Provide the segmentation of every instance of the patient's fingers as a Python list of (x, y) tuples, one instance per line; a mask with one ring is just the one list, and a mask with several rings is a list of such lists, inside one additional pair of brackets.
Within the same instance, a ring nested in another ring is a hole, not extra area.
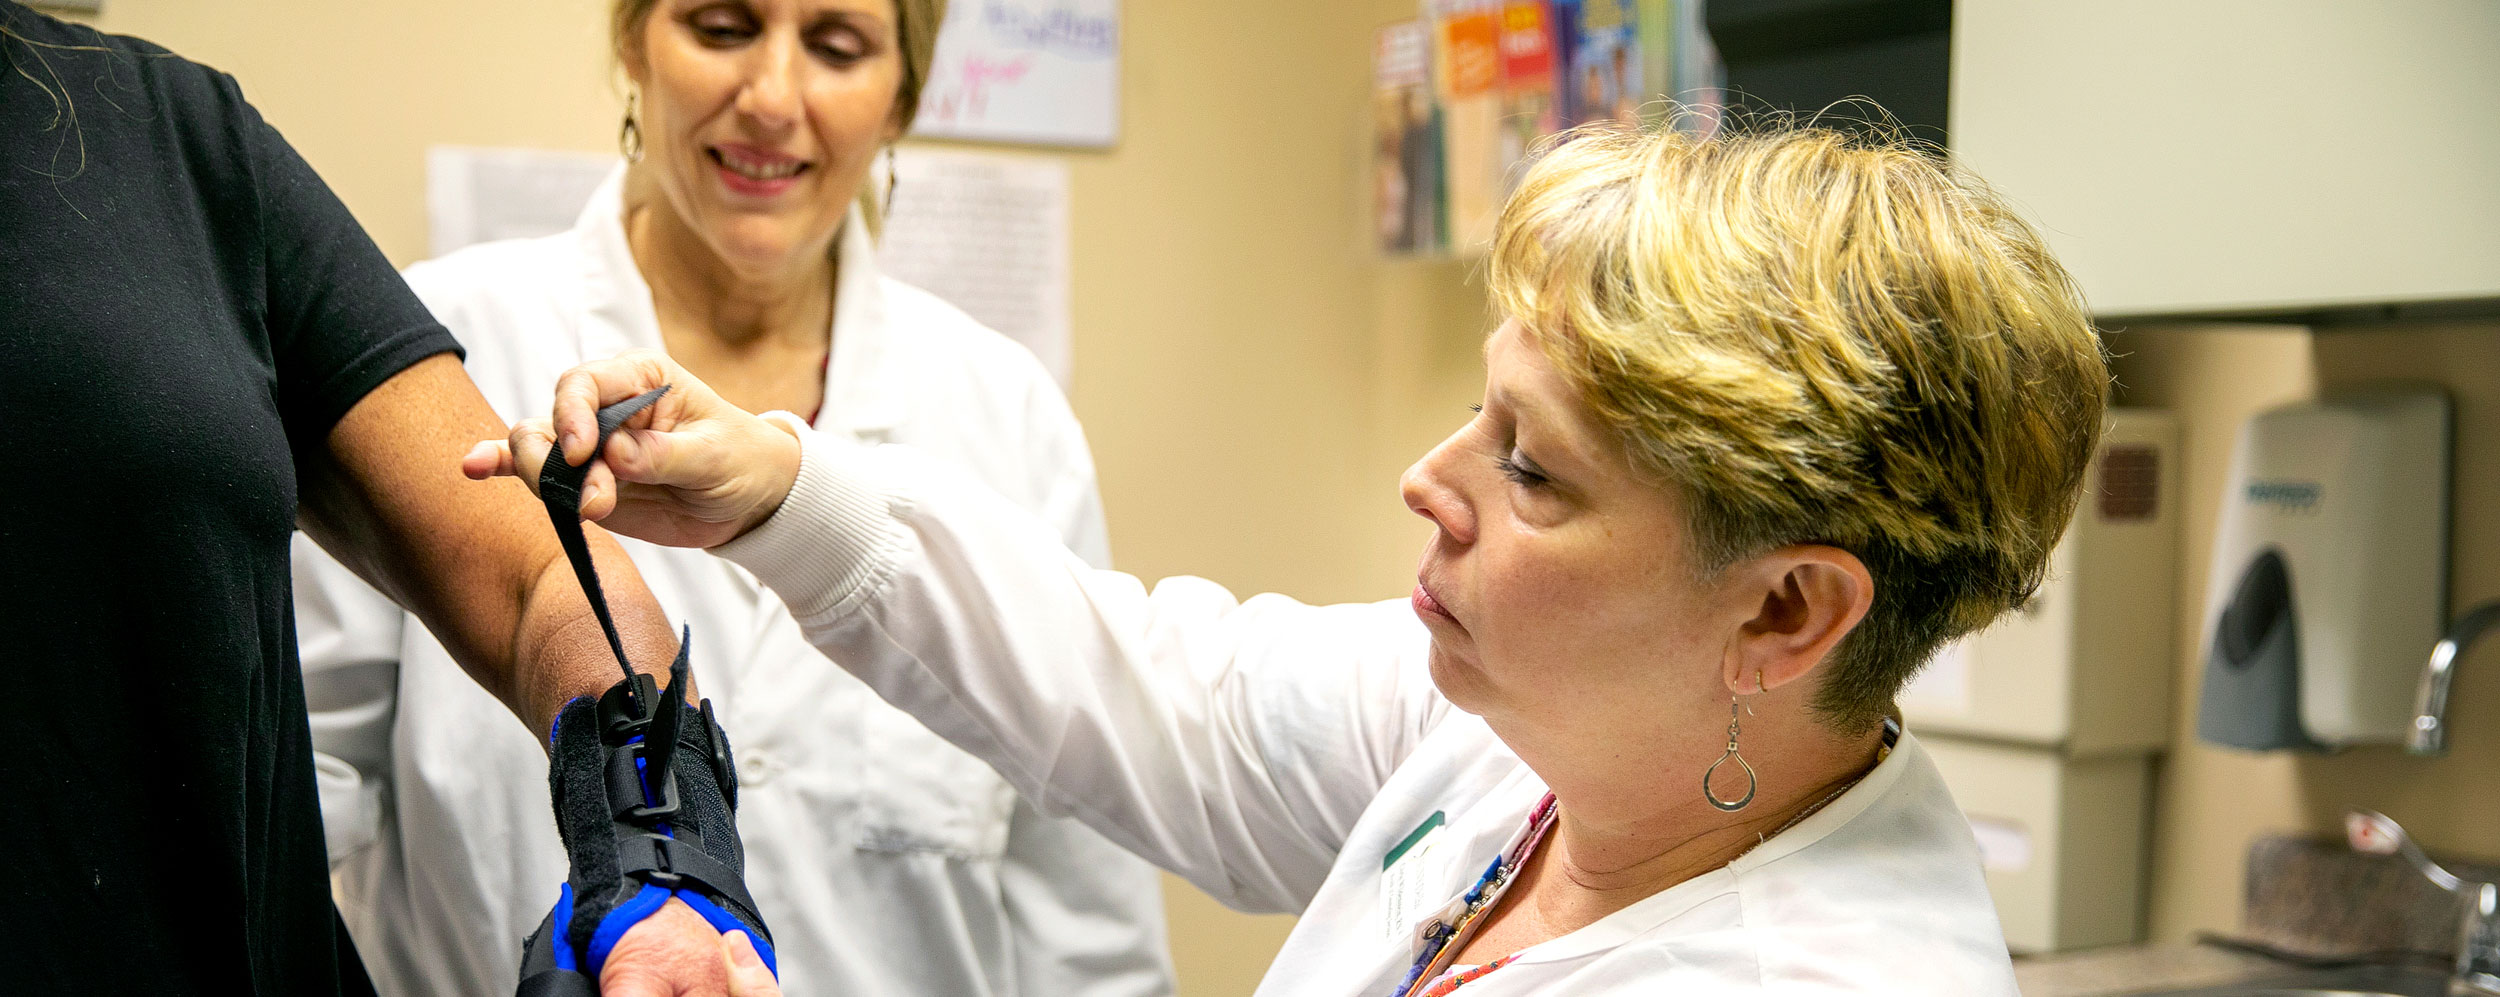
[(745, 932), (733, 930), (722, 936), (722, 945), (729, 967), (729, 997), (780, 997), (781, 992), (775, 979)]

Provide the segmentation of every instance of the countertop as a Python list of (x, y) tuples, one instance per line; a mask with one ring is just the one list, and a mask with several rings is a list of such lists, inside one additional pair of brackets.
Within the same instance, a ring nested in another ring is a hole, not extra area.
[(2014, 966), (2023, 997), (2087, 997), (2226, 984), (2282, 974), (2286, 965), (2263, 957), (2212, 946), (2180, 944), (2157, 944), (2116, 947), (2017, 959)]

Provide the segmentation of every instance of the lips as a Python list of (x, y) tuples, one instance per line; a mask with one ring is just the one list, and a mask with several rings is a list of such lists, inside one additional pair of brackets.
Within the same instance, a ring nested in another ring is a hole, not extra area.
[(1419, 579), (1410, 597), (1410, 602), (1416, 614), (1427, 622), (1439, 620), (1455, 626), (1459, 625), (1454, 615), (1438, 601), (1424, 581)]
[(724, 184), (734, 192), (751, 196), (768, 197), (784, 192), (796, 184), (797, 178), (811, 169), (813, 164), (797, 157), (748, 146), (736, 145), (715, 145), (706, 149)]

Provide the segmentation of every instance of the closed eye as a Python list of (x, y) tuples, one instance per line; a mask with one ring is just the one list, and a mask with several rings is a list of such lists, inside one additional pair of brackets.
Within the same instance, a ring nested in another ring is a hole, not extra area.
[(1529, 487), (1538, 487), (1550, 483), (1550, 478), (1538, 469), (1522, 455), (1514, 450), (1512, 454), (1496, 459), (1496, 466), (1507, 478), (1515, 483)]
[(836, 66), (848, 65), (866, 58), (871, 52), (870, 43), (858, 29), (844, 22), (836, 21), (820, 27), (814, 34), (810, 47), (823, 58)]
[(697, 10), (685, 19), (688, 27), (705, 44), (716, 47), (732, 46), (750, 39), (760, 30), (751, 13), (739, 5), (719, 4)]

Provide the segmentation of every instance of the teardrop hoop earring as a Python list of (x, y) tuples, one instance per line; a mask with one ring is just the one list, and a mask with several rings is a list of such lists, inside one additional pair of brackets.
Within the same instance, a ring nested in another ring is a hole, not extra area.
[(642, 159), (644, 150), (642, 136), (638, 121), (638, 90), (629, 90), (619, 135), (620, 149), (628, 163), (637, 163)]
[[(1705, 798), (1713, 807), (1723, 812), (1732, 813), (1744, 810), (1754, 800), (1758, 787), (1758, 779), (1755, 771), (1739, 752), (1740, 716), (1741, 696), (1731, 696), (1731, 712), (1726, 749), (1722, 756), (1706, 770), (1702, 782)], [(1713, 778), (1717, 770), (1732, 759), (1739, 765), (1746, 779), (1746, 787), (1741, 797), (1731, 800), (1720, 797), (1712, 788)], [(1757, 672), (1757, 692), (1761, 689), (1762, 678)]]

